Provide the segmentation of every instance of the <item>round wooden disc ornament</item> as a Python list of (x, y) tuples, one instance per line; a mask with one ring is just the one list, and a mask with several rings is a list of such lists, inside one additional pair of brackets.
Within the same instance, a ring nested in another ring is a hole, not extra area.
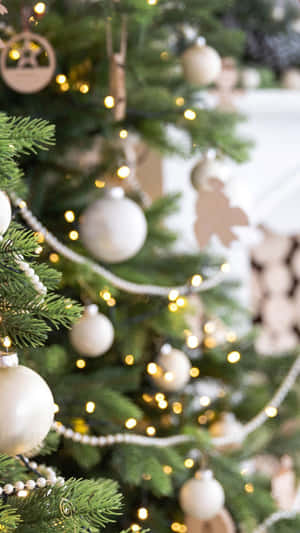
[(47, 86), (54, 75), (56, 64), (55, 52), (47, 40), (39, 35), (27, 31), (16, 35), (10, 40), (6, 44), (1, 54), (1, 73), (4, 81), (10, 88), (19, 93), (30, 94), (38, 92)]
[(188, 515), (185, 516), (185, 525), (186, 523), (188, 533), (236, 533), (236, 529), (232, 518), (228, 511), (224, 507), (217, 516), (209, 520), (205, 521), (192, 517)]

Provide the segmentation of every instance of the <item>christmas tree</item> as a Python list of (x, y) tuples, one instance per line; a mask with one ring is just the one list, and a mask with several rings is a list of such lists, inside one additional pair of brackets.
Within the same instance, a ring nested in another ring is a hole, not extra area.
[[(296, 389), (291, 392), (300, 364), (294, 353), (282, 358), (262, 358), (255, 353), (252, 333), (241, 339), (234, 329), (245, 316), (234, 296), (234, 284), (225, 280), (229, 264), (208, 252), (183, 254), (176, 252), (176, 236), (163, 221), (178, 208), (178, 196), (163, 196), (152, 203), (140, 184), (139, 165), (151, 150), (188, 157), (215, 149), (221, 169), (226, 155), (242, 163), (249, 153), (249, 144), (235, 132), (240, 116), (211, 107), (205, 89), (217, 80), (222, 65), (218, 53), (237, 58), (244, 54), (245, 34), (224, 24), (225, 16), (237, 7), (230, 0), (220, 0), (210, 3), (194, 0), (174, 4), (166, 0), (75, 1), (55, 0), (48, 4), (11, 0), (2, 38), (10, 41), (2, 53), (7, 62), (2, 74), (8, 85), (0, 84), (1, 97), (8, 113), (45, 119), (56, 126), (56, 146), (23, 159), (28, 190), (19, 189), (18, 183), (1, 184), (1, 190), (9, 191), (18, 219), (35, 232), (39, 241), (38, 274), (46, 285), (57, 276), (44, 265), (47, 260), (61, 272), (60, 290), (64, 299), (81, 301), (85, 308), (82, 316), (72, 327), (69, 335), (65, 328), (50, 332), (45, 348), (40, 346), (42, 325), (28, 327), (22, 318), (22, 337), (12, 322), (8, 335), (15, 344), (19, 343), (22, 360), (47, 380), (56, 400), (56, 421), (46, 443), (50, 462), (66, 478), (88, 478), (75, 495), (66, 492), (66, 502), (53, 490), (45, 504), (37, 492), (22, 501), (22, 526), (6, 518), (1, 519), (8, 531), (59, 530), (98, 531), (118, 508), (119, 498), (114, 484), (100, 481), (104, 477), (118, 481), (124, 496), (124, 511), (118, 525), (107, 525), (106, 531), (139, 531), (144, 527), (158, 533), (220, 527), (222, 531), (252, 531), (296, 532), (299, 528), (297, 498), (286, 512), (276, 514), (278, 507), (271, 493), (270, 477), (259, 465), (259, 456), (280, 458), (285, 453), (296, 455), (300, 434), (294, 415), (299, 403)], [(67, 326), (69, 318), (77, 318), (78, 307), (73, 302), (47, 317), (45, 328), (48, 333), (48, 318)], [(52, 48), (57, 56), (53, 82), (39, 91), (40, 78), (38, 70), (53, 59)], [(205, 188), (209, 177), (194, 173), (194, 187)], [(42, 522), (47, 505), (62, 514)], [(44, 123), (33, 123), (40, 148)], [(8, 496), (8, 503), (16, 514), (21, 501)], [(29, 78), (22, 65), (29, 60), (35, 62)], [(20, 288), (14, 283), (11, 295), (17, 306)], [(178, 142), (173, 129), (185, 133), (186, 142)], [(42, 41), (35, 41), (36, 33), (46, 38), (52, 49)], [(9, 460), (7, 471), (10, 477), (14, 460)], [(30, 293), (21, 308), (31, 305)], [(26, 83), (20, 85), (20, 76), (26, 76)]]

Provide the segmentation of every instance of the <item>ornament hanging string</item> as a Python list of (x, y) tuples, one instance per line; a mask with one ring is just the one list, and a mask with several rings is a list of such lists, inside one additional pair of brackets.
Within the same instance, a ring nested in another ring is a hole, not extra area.
[[(58, 422), (54, 422), (52, 428), (58, 433), (68, 439), (90, 445), (99, 447), (103, 447), (123, 443), (133, 444), (148, 447), (155, 447), (162, 448), (190, 443), (195, 443), (195, 438), (187, 435), (180, 435), (164, 438), (158, 438), (146, 437), (141, 435), (128, 433), (121, 433), (113, 435), (102, 436), (98, 436), (83, 435), (78, 433)], [(212, 444), (217, 448), (221, 446), (239, 443), (245, 439), (248, 435), (263, 425), (267, 419), (268, 421), (267, 408), (271, 406), (277, 409), (284, 400), (291, 389), (300, 373), (300, 354), (294, 362), (285, 378), (268, 404), (252, 419), (242, 427), (241, 431), (235, 434), (222, 437), (216, 437), (211, 440)], [(254, 533), (261, 533), (259, 531)]]
[(14, 205), (20, 209), (20, 213), (22, 217), (31, 229), (42, 234), (45, 238), (45, 242), (64, 257), (69, 260), (75, 263), (85, 265), (91, 269), (95, 273), (104, 278), (115, 287), (128, 293), (167, 297), (172, 290), (176, 290), (179, 295), (187, 295), (193, 293), (206, 291), (220, 285), (224, 280), (224, 273), (220, 270), (211, 278), (204, 281), (197, 287), (190, 286), (190, 283), (180, 286), (170, 286), (170, 287), (147, 284), (140, 284), (128, 281), (114, 274), (109, 270), (80, 254), (75, 252), (62, 243), (46, 228), (40, 222), (27, 207), (25, 202), (12, 193), (11, 198)]

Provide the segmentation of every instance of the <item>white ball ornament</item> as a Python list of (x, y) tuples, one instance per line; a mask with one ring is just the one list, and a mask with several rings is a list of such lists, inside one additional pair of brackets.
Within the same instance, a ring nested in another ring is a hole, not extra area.
[(97, 357), (108, 351), (112, 345), (114, 340), (114, 329), (110, 320), (103, 314), (98, 312), (98, 307), (92, 304), (86, 307), (82, 317), (75, 323), (70, 331), (70, 341), (75, 350), (82, 355), (88, 357)]
[(190, 374), (191, 364), (189, 359), (183, 351), (173, 348), (169, 345), (164, 345), (161, 350), (161, 352), (157, 360), (157, 364), (159, 368), (157, 374), (153, 376), (156, 385), (163, 390), (168, 392), (177, 391), (183, 388), (187, 384), (190, 379)]
[(80, 234), (84, 244), (91, 254), (99, 260), (111, 263), (119, 263), (129, 259), (138, 253), (144, 244), (147, 234), (147, 222), (143, 210), (131, 199), (124, 197), (123, 189), (119, 187), (115, 187), (106, 193), (103, 198), (97, 200), (83, 213), (80, 225)]
[(5, 233), (9, 226), (11, 221), (12, 214), (11, 205), (8, 196), (2, 191), (0, 191), (0, 236), (1, 236)]
[(224, 491), (221, 485), (213, 476), (212, 472), (208, 470), (196, 472), (196, 477), (186, 482), (181, 488), (179, 498), (182, 509), (187, 515), (202, 520), (209, 520), (215, 517), (222, 509), (224, 505), (225, 499)]
[(254, 68), (252, 68), (248, 67), (250, 68), (245, 68), (241, 73), (241, 81), (242, 87), (246, 89), (253, 90), (258, 88), (261, 82), (261, 77), (259, 72)]
[(230, 169), (228, 164), (224, 160), (211, 156), (208, 154), (194, 166), (191, 175), (191, 182), (194, 188), (198, 191), (200, 188), (209, 186), (209, 180), (215, 178), (220, 180), (224, 182), (228, 181), (230, 174)]
[(181, 57), (183, 70), (185, 78), (189, 83), (199, 86), (205, 86), (217, 81), (222, 69), (222, 63), (221, 58), (215, 49), (205, 44), (205, 39), (200, 38), (197, 42), (186, 50)]
[(27, 367), (15, 366), (0, 367), (0, 453), (14, 456), (20, 454), (25, 454), (30, 452), (39, 447), (51, 428), (54, 417), (54, 400), (50, 389), (47, 384), (40, 375)]
[(290, 69), (289, 69), (285, 72), (284, 73), (282, 77), (282, 84), (284, 88), (292, 90), (300, 90), (300, 69), (292, 68)]

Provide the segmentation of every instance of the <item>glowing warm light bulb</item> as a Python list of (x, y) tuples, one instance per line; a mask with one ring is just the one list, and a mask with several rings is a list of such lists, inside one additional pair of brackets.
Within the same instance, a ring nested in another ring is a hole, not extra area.
[(270, 405), (265, 408), (265, 412), (268, 417), (270, 418), (274, 418), (276, 417), (278, 413), (278, 409), (275, 407)]
[(176, 301), (177, 306), (182, 308), (185, 307), (186, 303), (186, 302), (185, 298), (181, 297), (179, 297)]
[(54, 413), (57, 414), (60, 410), (59, 405), (55, 403), (54, 406)]
[(96, 408), (96, 404), (92, 401), (88, 401), (86, 404), (85, 408), (86, 412), (90, 414), (94, 413), (94, 412)]
[(135, 359), (133, 355), (131, 354), (129, 354), (125, 356), (124, 360), (126, 365), (130, 366), (134, 365)]
[(106, 301), (107, 301), (111, 298), (111, 294), (108, 290), (104, 290), (100, 292), (100, 297), (101, 297)]
[(202, 276), (200, 274), (196, 274), (192, 277), (191, 281), (191, 285), (194, 287), (199, 287), (201, 284), (203, 280)]
[(67, 79), (66, 75), (62, 74), (58, 74), (56, 77), (56, 80), (57, 84), (61, 85), (65, 83), (67, 80)]
[(171, 302), (168, 304), (168, 308), (170, 312), (176, 312), (178, 309), (178, 307), (176, 303), (175, 302)]
[(79, 235), (78, 231), (74, 230), (73, 230), (69, 232), (69, 236), (70, 240), (74, 241), (78, 240), (79, 236)]
[(200, 400), (200, 405), (204, 407), (206, 407), (210, 405), (211, 401), (211, 399), (206, 395), (204, 395), (200, 397), (199, 402)]
[(121, 131), (120, 129), (119, 135), (121, 139), (126, 139), (128, 136), (128, 131), (126, 129), (122, 129)]
[(125, 423), (125, 427), (128, 429), (133, 429), (137, 424), (137, 420), (134, 418), (130, 418), (128, 419), (127, 419)]
[(174, 374), (170, 371), (166, 372), (165, 372), (164, 376), (164, 380), (168, 382), (172, 382), (174, 379)]
[(184, 465), (185, 467), (189, 469), (192, 468), (193, 468), (194, 464), (195, 464), (193, 459), (191, 458), (187, 458), (186, 460), (185, 458)]
[(172, 406), (173, 412), (176, 414), (181, 414), (183, 410), (183, 406), (182, 406), (181, 402), (174, 402)]
[(244, 486), (245, 491), (248, 493), (253, 493), (254, 491), (254, 487), (252, 483), (246, 483)]
[(50, 262), (54, 263), (58, 263), (60, 259), (59, 255), (56, 253), (51, 253), (49, 256), (49, 258)]
[(138, 509), (137, 514), (137, 515), (140, 520), (146, 520), (148, 518), (149, 514), (148, 508), (142, 507)]
[(12, 341), (9, 336), (5, 336), (2, 341), (2, 345), (6, 348), (10, 348), (12, 345)]
[(227, 264), (226, 262), (222, 264), (220, 268), (223, 273), (229, 273), (231, 269), (230, 270), (230, 266), (228, 262)]
[(78, 359), (76, 362), (76, 364), (77, 368), (82, 369), (86, 367), (86, 361), (83, 359)]
[(37, 2), (34, 7), (34, 12), (39, 15), (43, 15), (45, 13), (46, 9), (46, 4), (44, 2), (40, 1), (41, 2)]
[(64, 213), (64, 217), (67, 222), (70, 223), (74, 222), (75, 218), (75, 214), (72, 210), (68, 210)]
[(237, 340), (237, 336), (235, 332), (231, 331), (229, 332), (228, 332), (226, 337), (228, 342), (233, 343)]
[(134, 523), (132, 524), (131, 524), (130, 528), (132, 532), (136, 533), (140, 531), (141, 530), (141, 526), (138, 524)]
[(129, 177), (130, 173), (130, 169), (127, 165), (123, 165), (117, 169), (117, 176), (121, 179), (125, 179)]
[(68, 82), (66, 82), (60, 85), (60, 87), (61, 91), (63, 92), (67, 92), (70, 88), (70, 86)]
[(157, 5), (158, 1), (159, 0), (147, 0), (147, 3), (152, 6), (155, 5)]
[(153, 375), (157, 374), (158, 370), (158, 367), (156, 363), (155, 363), (152, 362), (147, 365), (147, 370), (148, 374)]
[(81, 84), (79, 89), (82, 94), (87, 94), (90, 90), (90, 85), (87, 83), (83, 83)]
[(188, 120), (192, 121), (196, 119), (197, 115), (195, 111), (191, 109), (186, 109), (184, 113), (184, 118)]
[(110, 109), (114, 107), (115, 105), (115, 100), (113, 96), (112, 96), (109, 95), (104, 98), (104, 104), (106, 108)]
[(18, 50), (14, 48), (9, 51), (9, 55), (10, 59), (15, 60), (13, 61), (18, 61), (16, 60), (20, 59), (21, 55), (19, 51), (20, 50)]
[(175, 101), (176, 105), (180, 107), (184, 105), (185, 101), (186, 100), (182, 97), (177, 97)]
[(156, 428), (153, 426), (149, 426), (146, 428), (146, 432), (148, 436), (154, 436), (156, 433)]
[(169, 465), (164, 465), (163, 468), (163, 472), (168, 475), (172, 474), (173, 470), (173, 468)]
[(200, 342), (197, 336), (193, 335), (189, 335), (186, 340), (186, 342), (187, 346), (191, 349), (194, 349), (198, 347), (200, 343)]
[(193, 367), (190, 369), (190, 373), (191, 377), (195, 378), (199, 376), (200, 375), (200, 371), (199, 368), (195, 367)]
[(166, 400), (162, 400), (158, 402), (158, 407), (163, 410), (166, 409), (167, 409), (168, 405), (168, 402)]
[(229, 353), (228, 353), (227, 357), (227, 361), (232, 364), (238, 363), (241, 358), (241, 354), (237, 351), (233, 351)]
[(102, 189), (100, 188), (104, 188), (106, 184), (106, 182), (102, 180), (98, 179), (96, 179), (95, 182), (94, 181), (96, 187)]
[(173, 289), (169, 292), (168, 299), (171, 301), (176, 301), (179, 296), (179, 291), (177, 289)]

